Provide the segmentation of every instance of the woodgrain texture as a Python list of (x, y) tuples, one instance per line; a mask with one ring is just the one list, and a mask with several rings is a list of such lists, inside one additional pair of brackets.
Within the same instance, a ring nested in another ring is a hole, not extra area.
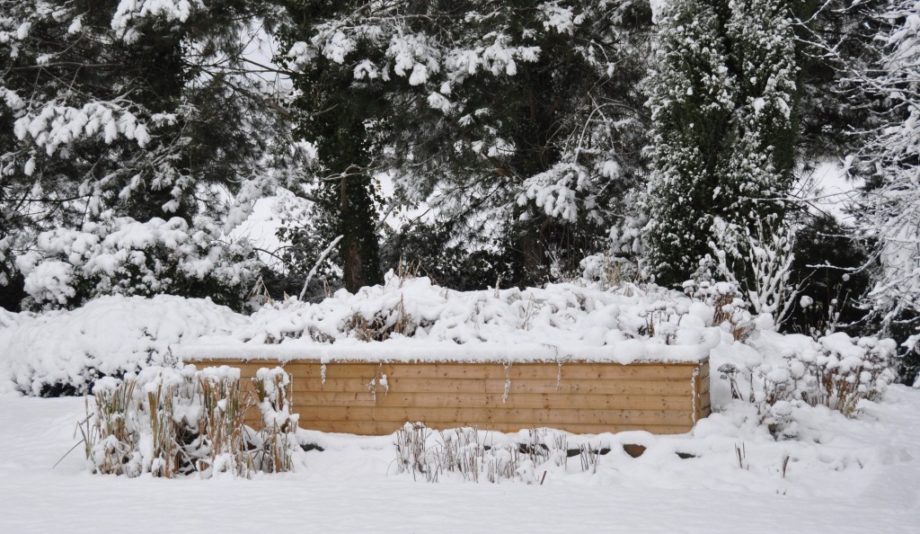
[[(294, 361), (204, 359), (188, 362), (200, 367), (226, 365), (239, 368), (247, 385), (259, 368), (281, 366), (293, 377), (293, 404), (302, 428), (355, 434), (376, 435), (391, 433), (408, 421), (420, 421), (433, 428), (469, 426), (506, 432), (535, 427), (550, 427), (578, 433), (617, 432), (627, 430), (644, 430), (655, 433), (679, 433), (689, 431), (695, 422), (710, 413), (708, 360), (698, 363), (650, 363), (622, 364), (572, 361), (563, 363), (390, 363)], [(246, 420), (255, 427), (259, 424), (257, 411), (252, 409)]]

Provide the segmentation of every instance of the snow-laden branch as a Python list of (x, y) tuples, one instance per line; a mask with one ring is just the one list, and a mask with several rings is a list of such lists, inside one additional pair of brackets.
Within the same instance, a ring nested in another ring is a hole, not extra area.
[(310, 282), (315, 275), (319, 268), (333, 250), (338, 243), (343, 239), (344, 235), (339, 235), (332, 241), (329, 244), (320, 255), (314, 265), (309, 272), (306, 278), (301, 292), (299, 296), (299, 300), (303, 301)]

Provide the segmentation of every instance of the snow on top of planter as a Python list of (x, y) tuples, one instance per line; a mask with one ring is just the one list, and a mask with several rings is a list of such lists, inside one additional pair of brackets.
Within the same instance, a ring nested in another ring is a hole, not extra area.
[(712, 308), (692, 300), (680, 293), (656, 287), (627, 286), (615, 292), (575, 284), (551, 284), (544, 288), (457, 291), (434, 286), (428, 278), (402, 278), (389, 273), (384, 284), (365, 288), (354, 294), (341, 290), (319, 303), (288, 302), (269, 305), (251, 316), (244, 326), (226, 334), (202, 338), (193, 343), (175, 347), (175, 354), (188, 359), (226, 358), (403, 361), (554, 361), (571, 359), (609, 361), (624, 363), (643, 361), (694, 362), (704, 358), (720, 342), (721, 331), (711, 327)]

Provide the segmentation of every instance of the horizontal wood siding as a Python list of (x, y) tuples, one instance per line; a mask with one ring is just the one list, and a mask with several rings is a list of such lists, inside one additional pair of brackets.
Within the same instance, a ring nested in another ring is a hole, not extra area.
[[(300, 418), (300, 427), (331, 432), (375, 435), (391, 433), (408, 421), (420, 421), (433, 428), (468, 426), (510, 432), (533, 427), (551, 427), (579, 433), (617, 432), (627, 430), (645, 430), (656, 433), (679, 433), (688, 431), (696, 421), (709, 414), (709, 370), (707, 361), (697, 364), (673, 364), (647, 363), (627, 365), (589, 362), (542, 363), (395, 363), (336, 362), (323, 364), (313, 361), (297, 360), (283, 363), (267, 360), (250, 361), (216, 359), (186, 362), (202, 366), (226, 365), (239, 368), (246, 384), (259, 368), (280, 365), (293, 377), (293, 405)], [(258, 412), (253, 408), (246, 418), (251, 425), (258, 426)]]

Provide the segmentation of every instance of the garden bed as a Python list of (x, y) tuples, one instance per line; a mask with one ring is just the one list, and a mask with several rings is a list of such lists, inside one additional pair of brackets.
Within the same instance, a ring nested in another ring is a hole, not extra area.
[[(185, 356), (184, 362), (204, 366), (225, 365), (240, 368), (242, 380), (254, 377), (258, 368), (280, 366), (292, 375), (293, 404), (302, 428), (365, 435), (389, 435), (407, 422), (422, 422), (432, 428), (474, 427), (508, 432), (533, 427), (550, 427), (577, 433), (593, 433), (641, 430), (662, 434), (689, 432), (696, 421), (710, 414), (708, 357), (696, 360), (660, 361), (649, 359), (626, 364), (593, 360), (541, 361), (386, 361), (350, 358), (262, 358)], [(257, 409), (252, 409), (246, 418), (256, 427), (260, 421)]]

